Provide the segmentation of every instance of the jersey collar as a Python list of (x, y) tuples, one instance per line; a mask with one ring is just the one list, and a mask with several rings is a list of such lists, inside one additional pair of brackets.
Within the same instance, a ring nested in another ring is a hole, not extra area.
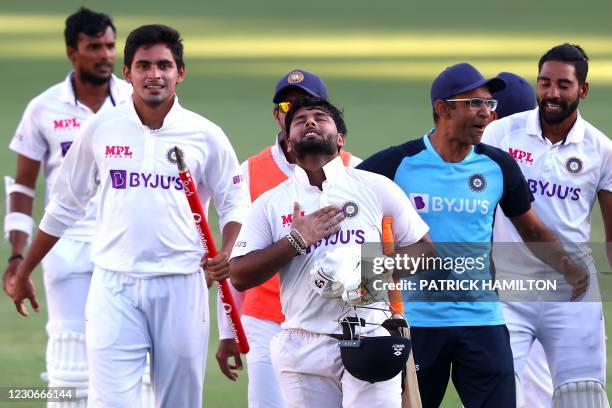
[[(579, 143), (583, 141), (586, 128), (584, 118), (583, 120), (578, 110), (576, 121), (564, 140), (560, 144)], [(540, 124), (539, 111), (539, 107), (536, 107), (535, 109), (529, 112), (526, 125), (526, 133), (532, 136), (535, 136), (540, 138), (544, 138)]]
[[(62, 84), (62, 89), (60, 95), (60, 99), (61, 101), (69, 104), (78, 105), (78, 103), (74, 87), (74, 80), (75, 72), (71, 71), (66, 77)], [(122, 93), (119, 87), (117, 77), (113, 74), (111, 74), (110, 82), (110, 92), (109, 97), (114, 107), (126, 100), (124, 93)]]
[[(180, 123), (180, 114), (183, 109), (179, 103), (178, 98), (175, 94), (174, 102), (172, 107), (164, 119), (161, 128), (154, 130), (157, 131), (164, 129), (167, 129), (172, 126), (176, 123)], [(142, 123), (135, 109), (133, 98), (128, 104), (128, 118), (142, 127), (149, 129), (147, 126)]]
[[(325, 190), (327, 186), (329, 186), (333, 184), (344, 176), (346, 169), (344, 165), (340, 156), (338, 156), (323, 166), (323, 170), (326, 177), (326, 179), (323, 183), (323, 189)], [(298, 184), (307, 187), (311, 187), (308, 177), (304, 169), (303, 169), (298, 165), (295, 166), (294, 178)]]
[(297, 166), (289, 162), (288, 161), (280, 144), (280, 136), (281, 138), (280, 131), (276, 137), (275, 142), (272, 146), (272, 154), (275, 159), (279, 165), (282, 169), (292, 169)]
[(446, 163), (454, 165), (464, 163), (472, 159), (475, 154), (474, 149), (474, 145), (472, 145), (470, 150), (466, 156), (460, 162), (456, 163), (451, 163), (444, 160), (437, 151), (431, 143), (430, 136), (435, 130), (435, 128), (433, 128), (423, 136), (423, 140), (427, 150), (432, 156), (442, 163)]

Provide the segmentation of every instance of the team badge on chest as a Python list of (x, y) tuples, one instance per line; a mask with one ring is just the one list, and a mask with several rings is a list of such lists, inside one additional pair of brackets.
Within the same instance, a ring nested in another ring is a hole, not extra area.
[(342, 211), (343, 213), (346, 218), (353, 218), (357, 216), (359, 212), (359, 208), (356, 202), (352, 201), (347, 201), (347, 202), (343, 204)]
[(475, 192), (481, 192), (485, 190), (487, 185), (487, 182), (485, 176), (479, 173), (474, 173), (469, 177), (468, 182), (469, 189)]
[(570, 174), (575, 175), (579, 174), (582, 170), (583, 168), (583, 164), (582, 160), (576, 157), (570, 157), (566, 162), (565, 166), (567, 170)]
[[(172, 164), (176, 165), (177, 161), (177, 160), (175, 152), (174, 147), (170, 147), (166, 153), (166, 159)], [(184, 157), (184, 151), (180, 148), (177, 147), (182, 156)]]

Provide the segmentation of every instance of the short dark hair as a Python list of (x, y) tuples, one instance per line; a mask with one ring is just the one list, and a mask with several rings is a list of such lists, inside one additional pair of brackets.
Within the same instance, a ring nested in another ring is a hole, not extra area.
[(178, 68), (184, 68), (185, 64), (183, 58), (183, 47), (182, 40), (178, 31), (171, 27), (164, 25), (155, 24), (151, 25), (144, 25), (132, 31), (127, 38), (124, 50), (124, 65), (129, 68), (131, 67), (135, 53), (142, 46), (149, 46), (157, 44), (165, 44), (170, 50), (174, 58)]
[(320, 97), (300, 96), (292, 104), (290, 109), (287, 113), (285, 119), (285, 126), (287, 134), (289, 134), (292, 121), (295, 114), (299, 109), (306, 108), (317, 108), (327, 113), (334, 121), (337, 128), (338, 132), (346, 136), (347, 130), (345, 122), (343, 118), (343, 112), (326, 100)]
[(565, 43), (554, 47), (547, 51), (541, 58), (538, 65), (538, 72), (540, 72), (544, 63), (550, 61), (560, 61), (574, 66), (577, 78), (579, 83), (582, 84), (586, 82), (588, 71), (588, 61), (589, 59), (584, 50), (578, 45), (574, 45), (567, 43)]
[(110, 17), (103, 13), (95, 12), (85, 7), (81, 7), (73, 14), (68, 17), (65, 22), (65, 26), (64, 35), (66, 46), (76, 49), (78, 45), (78, 35), (81, 33), (90, 36), (98, 37), (104, 34), (108, 26), (116, 33), (116, 29)]

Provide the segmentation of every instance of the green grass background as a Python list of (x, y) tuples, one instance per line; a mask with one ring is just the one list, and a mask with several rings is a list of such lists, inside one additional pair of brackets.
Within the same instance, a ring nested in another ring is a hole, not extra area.
[[(121, 55), (125, 37), (131, 29), (145, 23), (164, 23), (176, 27), (184, 36), (188, 76), (178, 91), (182, 104), (221, 125), (231, 139), (241, 161), (272, 142), (277, 129), (271, 115), (273, 88), (279, 77), (295, 67), (316, 71), (326, 80), (332, 100), (344, 108), (349, 131), (348, 149), (363, 158), (387, 146), (421, 136), (431, 125), (429, 90), (430, 82), (446, 65), (469, 60), (489, 76), (508, 69), (534, 81), (539, 56), (552, 46), (567, 41), (584, 45), (591, 58), (590, 95), (581, 105), (582, 115), (606, 133), (612, 132), (612, 117), (609, 113), (612, 85), (612, 30), (609, 23), (612, 3), (604, 0), (576, 2), (567, 0), (517, 1), (510, 2), (473, 0), (426, 2), (405, 0), (376, 3), (370, 1), (314, 0), (303, 2), (228, 0), (221, 2), (199, 1), (124, 1), (86, 2), (35, 0), (22, 1), (4, 0), (0, 3), (0, 72), (2, 96), (0, 100), (0, 144), (7, 146), (27, 102), (41, 91), (63, 79), (70, 67), (65, 55), (62, 33), (64, 18), (82, 4), (112, 14), (118, 29), (118, 47)], [(0, 298), (0, 386), (43, 386), (37, 376), (44, 370), (45, 310), (27, 319), (18, 317), (10, 300), (2, 294)], [(214, 360), (217, 332), (213, 321), (205, 387), (205, 404), (214, 407), (246, 407), (246, 373), (241, 374), (236, 385), (221, 376)], [(5, 148), (0, 150), (0, 174), (14, 174), (15, 157)], [(594, 208), (592, 240), (601, 242), (604, 234), (599, 209)], [(460, 403), (451, 385), (443, 407), (459, 407)], [(8, 246), (4, 241), (0, 247), (0, 260), (8, 256)], [(38, 270), (36, 279), (40, 297), (45, 299)], [(42, 204), (37, 200), (36, 214), (41, 215)], [(605, 303), (606, 315), (610, 316), (611, 304)], [(115, 70), (120, 73), (121, 56)], [(38, 191), (44, 190), (41, 179)]]

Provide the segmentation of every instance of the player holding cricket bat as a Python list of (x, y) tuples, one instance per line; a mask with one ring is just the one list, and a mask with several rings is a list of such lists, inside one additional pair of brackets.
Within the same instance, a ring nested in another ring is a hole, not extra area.
[[(207, 270), (214, 281), (228, 277), (228, 255), (248, 206), (248, 195), (242, 181), (236, 156), (226, 136), (219, 127), (200, 116), (181, 107), (175, 95), (175, 86), (183, 81), (185, 74), (182, 43), (178, 31), (166, 26), (150, 25), (135, 29), (126, 40), (124, 75), (134, 88), (133, 102), (99, 116), (83, 125), (61, 168), (37, 236), (26, 258), (20, 266), (13, 296), (18, 311), (26, 316), (25, 297), (37, 308), (36, 297), (29, 275), (70, 224), (81, 218), (88, 201), (100, 186), (100, 201), (91, 258), (95, 266), (86, 311), (87, 319), (86, 338), (93, 392), (89, 397), (94, 406), (136, 407), (147, 350), (151, 356), (151, 375), (157, 405), (171, 407), (201, 407), (204, 371), (208, 339), (208, 317), (207, 292), (199, 266), (203, 251), (176, 167), (175, 145), (181, 149), (195, 180), (205, 209), (212, 198), (219, 214), (223, 243), (219, 255), (207, 261)], [(108, 146), (122, 146), (123, 154), (108, 156)]]

